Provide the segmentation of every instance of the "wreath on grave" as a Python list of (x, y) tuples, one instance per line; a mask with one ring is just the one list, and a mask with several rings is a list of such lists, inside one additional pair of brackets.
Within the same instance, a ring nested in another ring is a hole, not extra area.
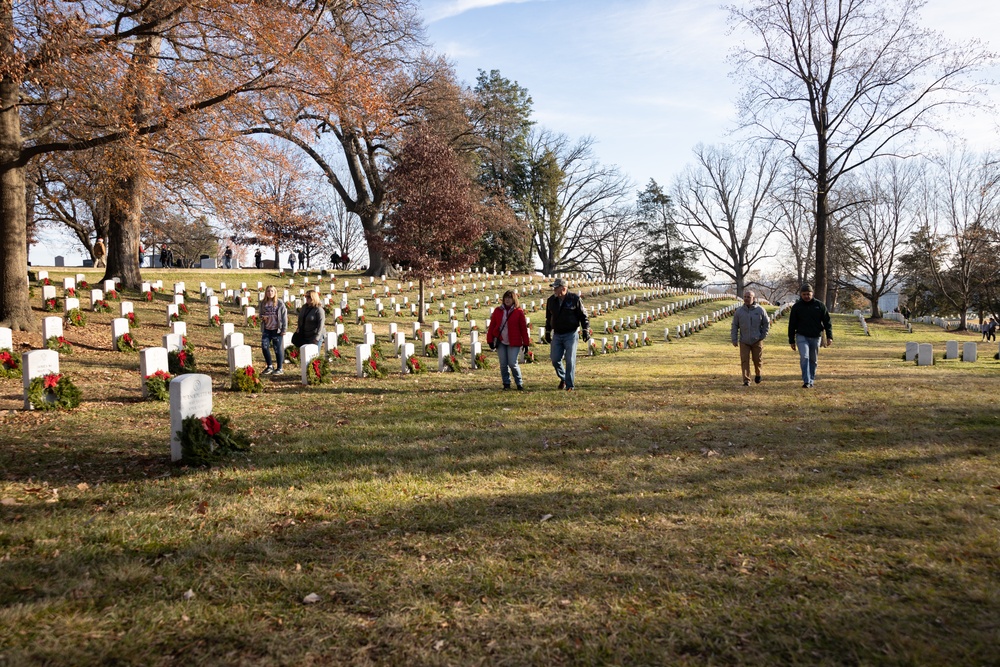
[(48, 286), (53, 284), (50, 278), (46, 277), (39, 281), (39, 284), (43, 286)]
[(461, 343), (460, 341), (456, 341), (452, 349), (452, 351), (456, 354), (460, 354), (463, 352), (463, 348)]
[(177, 313), (172, 313), (170, 316), (170, 321), (173, 322), (182, 322), (184, 321), (184, 317), (179, 312)]
[(642, 340), (642, 345), (645, 346), (650, 346), (652, 345), (652, 341), (648, 336), (644, 336)]
[(406, 363), (408, 371), (412, 374), (420, 374), (426, 371), (416, 356), (417, 355), (410, 355), (407, 359)]
[(481, 352), (475, 356), (475, 369), (489, 369), (491, 364), (489, 358), (487, 354)]
[(182, 374), (195, 372), (196, 366), (194, 355), (186, 349), (180, 350), (172, 350), (168, 352), (168, 368), (171, 374), (175, 376)]
[(386, 312), (383, 307), (382, 309), (381, 307), (377, 309), (376, 313), (378, 317), (386, 317)]
[(154, 373), (145, 377), (144, 381), (147, 393), (148, 400), (165, 401), (169, 401), (169, 390), (168, 386), (172, 376), (167, 371), (159, 370)]
[(529, 348), (524, 355), (525, 359), (525, 363), (535, 363), (536, 359), (535, 356), (535, 352)]
[(118, 291), (113, 289), (108, 291), (106, 295), (107, 298), (114, 301), (120, 301), (121, 297)]
[(85, 280), (82, 280), (78, 283), (77, 287), (81, 289), (89, 289), (90, 287), (89, 283)]
[(72, 344), (62, 336), (51, 336), (46, 341), (46, 349), (54, 350), (61, 354), (73, 354), (73, 349)]
[(298, 361), (299, 357), (299, 348), (293, 345), (290, 345), (285, 348), (284, 353), (284, 358), (287, 360)]
[(136, 340), (132, 337), (130, 333), (125, 333), (116, 338), (115, 345), (116, 351), (123, 352), (139, 352), (139, 346)]
[(191, 343), (186, 336), (182, 336), (181, 339), (182, 346), (189, 355), (193, 355), (194, 351), (194, 347), (192, 343)]
[(625, 341), (625, 347), (628, 349), (634, 349), (636, 346), (634, 341), (630, 338), (629, 339)]
[(81, 392), (72, 382), (67, 375), (53, 373), (31, 379), (28, 390), (28, 401), (33, 408), (41, 410), (58, 409), (73, 409), (80, 404)]
[(327, 358), (329, 362), (341, 362), (344, 360), (339, 348), (333, 348), (330, 352)]
[(134, 311), (126, 314), (125, 316), (129, 323), (130, 328), (140, 328), (141, 324), (140, 319)]
[(64, 296), (67, 297), (72, 298), (76, 298), (76, 291), (74, 287), (69, 287), (65, 289), (65, 293)]
[(471, 325), (470, 331), (474, 331), (478, 332), (480, 330), (478, 326), (479, 325), (473, 325), (472, 327)]
[[(341, 309), (342, 313), (342, 317), (344, 316), (349, 316), (352, 312), (348, 304), (344, 303), (342, 303)], [(342, 323), (342, 318), (341, 318), (340, 322)]]
[(335, 323), (343, 324), (344, 320), (343, 315), (340, 315), (335, 318)]
[(22, 375), (20, 358), (12, 354), (10, 350), (5, 349), (0, 351), (0, 377), (7, 378), (18, 378)]
[(607, 342), (604, 346), (604, 351), (603, 349), (604, 354), (610, 354), (616, 351), (612, 342)]
[(620, 325), (616, 322), (612, 327), (612, 332), (620, 332), (621, 330), (621, 325)]
[(233, 371), (231, 378), (231, 390), (247, 393), (257, 393), (263, 390), (263, 381), (251, 364), (243, 368), (238, 368)]
[(259, 316), (256, 314), (250, 315), (252, 316), (247, 317), (245, 322), (245, 326), (253, 328), (259, 328)]
[(615, 344), (615, 350), (617, 351), (621, 351), (625, 349), (624, 346), (623, 342), (619, 340)]
[(376, 343), (371, 346), (370, 350), (370, 356), (378, 360), (378, 361), (382, 361), (386, 358), (382, 350), (380, 343)]
[(96, 300), (93, 304), (93, 308), (94, 312), (101, 313), (106, 313), (111, 311), (111, 307), (109, 303), (105, 300), (101, 299), (102, 300)]
[(311, 386), (324, 384), (330, 381), (330, 375), (329, 362), (325, 356), (320, 355), (311, 359), (307, 365), (307, 383)]
[(154, 297), (154, 294), (152, 290), (150, 290), (145, 292), (144, 297), (145, 301), (149, 302), (153, 301)]
[(213, 315), (210, 319), (210, 325), (217, 328), (221, 327), (222, 321), (220, 315)]
[(425, 346), (425, 355), (428, 357), (437, 357), (437, 346), (435, 342), (431, 342)]
[(346, 346), (350, 346), (351, 342), (349, 337), (346, 332), (340, 334), (338, 338), (338, 345)]
[(611, 334), (613, 333), (613, 329), (611, 325), (607, 324), (605, 327), (604, 332), (606, 334)]
[(251, 444), (247, 436), (232, 429), (228, 417), (210, 415), (204, 418), (192, 417), (185, 418), (177, 435), (181, 445), (181, 463), (195, 466), (204, 465), (209, 466), (226, 454), (236, 451), (244, 451), (250, 448)]
[(589, 356), (597, 356), (599, 347), (597, 342), (592, 337), (588, 343), (588, 352)]
[(384, 361), (373, 355), (362, 363), (362, 373), (364, 377), (377, 378), (383, 378), (388, 374), (384, 366)]
[(453, 329), (453, 333), (457, 334), (455, 335), (457, 336), (461, 336), (461, 327), (456, 327)]
[(438, 339), (444, 339), (445, 337), (445, 332), (443, 328), (444, 327), (438, 327), (436, 330), (435, 334)]
[(360, 315), (357, 319), (356, 325), (362, 326), (367, 323), (367, 319), (365, 315)]
[(62, 305), (61, 301), (57, 298), (52, 298), (44, 300), (43, 305), (43, 310), (47, 312), (57, 311), (55, 310), (61, 309)]
[(444, 359), (444, 364), (447, 369), (452, 372), (459, 372), (461, 369), (461, 360), (457, 355), (453, 354), (448, 354)]

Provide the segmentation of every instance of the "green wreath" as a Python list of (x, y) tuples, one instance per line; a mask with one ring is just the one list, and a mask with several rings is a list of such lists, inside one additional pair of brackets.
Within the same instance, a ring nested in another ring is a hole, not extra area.
[(461, 360), (456, 354), (450, 354), (444, 357), (444, 364), (446, 368), (452, 372), (460, 372), (461, 368)]
[(168, 369), (172, 375), (177, 375), (195, 372), (196, 366), (194, 354), (185, 349), (183, 350), (172, 350), (168, 352)]
[(165, 401), (169, 401), (169, 383), (171, 379), (171, 374), (161, 370), (145, 378), (145, 383), (148, 400)]
[(65, 318), (71, 326), (82, 327), (86, 326), (87, 320), (85, 314), (78, 308), (74, 308), (66, 313)]
[(475, 356), (475, 367), (478, 369), (489, 369), (491, 364), (488, 355), (481, 352)]
[(232, 373), (231, 380), (231, 390), (247, 393), (257, 393), (263, 390), (263, 383), (260, 376), (252, 366), (247, 366), (243, 368), (238, 368)]
[(139, 344), (128, 332), (117, 337), (115, 343), (115, 349), (119, 352), (139, 352)]
[(307, 383), (311, 386), (321, 385), (329, 382), (330, 376), (329, 361), (325, 355), (320, 354), (309, 361), (307, 365)]
[(190, 417), (183, 419), (181, 429), (177, 434), (181, 447), (182, 456), (181, 460), (183, 464), (196, 466), (205, 465), (210, 466), (228, 453), (248, 450), (251, 444), (247, 436), (231, 429), (228, 417), (210, 415), (204, 418)]
[(11, 350), (4, 349), (0, 351), (0, 378), (18, 378), (22, 377), (21, 358), (13, 354)]
[(49, 349), (54, 350), (61, 354), (73, 354), (73, 349), (72, 344), (62, 336), (51, 336), (46, 341), (46, 348)]
[(416, 355), (412, 355), (407, 358), (407, 368), (411, 374), (420, 374), (425, 372), (425, 368), (420, 362)]
[(30, 383), (28, 390), (28, 402), (35, 409), (41, 410), (62, 409), (73, 409), (79, 405), (81, 397), (81, 392), (65, 374), (50, 374), (33, 378)]
[(93, 304), (93, 308), (94, 312), (101, 313), (106, 313), (111, 312), (111, 307), (109, 303), (105, 300), (96, 300)]
[(138, 315), (134, 311), (126, 314), (126, 319), (128, 319), (130, 328), (141, 328), (141, 321)]
[(376, 378), (382, 378), (386, 376), (387, 372), (384, 366), (384, 363), (380, 363), (379, 358), (372, 356), (365, 360), (362, 365), (362, 375), (365, 377)]

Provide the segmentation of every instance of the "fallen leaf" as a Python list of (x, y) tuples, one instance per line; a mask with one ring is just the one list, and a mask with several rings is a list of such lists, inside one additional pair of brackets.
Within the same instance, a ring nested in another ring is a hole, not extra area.
[(207, 513), (208, 505), (208, 501), (201, 501), (196, 507), (196, 512), (203, 515)]
[(184, 600), (190, 600), (194, 598), (196, 594), (193, 590), (189, 588), (183, 595)]
[(550, 520), (555, 515), (550, 514), (546, 514), (541, 518), (540, 522), (544, 522)]
[(302, 568), (301, 564), (297, 563), (296, 562), (295, 571), (297, 572), (301, 572)]
[(20, 504), (13, 498), (7, 497), (0, 500), (0, 505), (7, 506), (15, 506)]
[(82, 482), (78, 484), (77, 483), (76, 488), (81, 491), (85, 491), (89, 489), (89, 484), (85, 482)]
[(437, 640), (434, 644), (434, 650), (436, 651), (440, 651), (444, 648), (446, 644), (445, 640)]
[(311, 593), (307, 595), (302, 600), (303, 604), (309, 605), (317, 603), (320, 601), (320, 596), (315, 593)]

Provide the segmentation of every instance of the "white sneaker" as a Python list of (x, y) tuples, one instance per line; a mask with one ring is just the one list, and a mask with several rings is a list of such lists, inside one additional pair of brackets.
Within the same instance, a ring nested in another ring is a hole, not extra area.
[(272, 373), (274, 369), (272, 366), (268, 366), (262, 371), (261, 375), (267, 375)]
[(272, 375), (277, 376), (283, 375), (283, 370), (281, 369), (277, 369), (273, 371)]

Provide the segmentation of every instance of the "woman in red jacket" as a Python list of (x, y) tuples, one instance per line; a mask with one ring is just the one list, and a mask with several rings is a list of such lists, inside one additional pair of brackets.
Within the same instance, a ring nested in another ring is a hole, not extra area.
[(511, 373), (518, 390), (523, 390), (522, 374), (518, 364), (519, 354), (522, 348), (526, 353), (530, 342), (525, 315), (518, 303), (517, 295), (508, 289), (503, 295), (503, 304), (495, 309), (492, 314), (487, 334), (487, 342), (490, 348), (497, 349), (504, 391), (510, 389)]

